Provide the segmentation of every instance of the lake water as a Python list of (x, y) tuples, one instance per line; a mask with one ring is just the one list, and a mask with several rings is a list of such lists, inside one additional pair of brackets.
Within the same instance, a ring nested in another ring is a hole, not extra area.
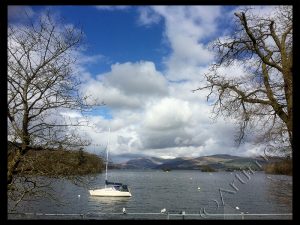
[[(292, 219), (292, 215), (281, 215), (283, 214), (292, 214), (292, 177), (290, 176), (265, 174), (264, 172), (256, 172), (247, 176), (240, 172), (216, 172), (212, 173), (189, 170), (174, 170), (169, 172), (165, 172), (158, 170), (146, 170), (142, 171), (134, 170), (110, 170), (108, 176), (110, 181), (121, 182), (128, 185), (133, 197), (125, 198), (93, 197), (89, 195), (88, 188), (104, 188), (105, 174), (100, 174), (96, 176), (88, 182), (86, 187), (79, 187), (67, 181), (58, 180), (53, 184), (55, 195), (65, 204), (59, 204), (48, 199), (41, 199), (37, 201), (24, 202), (18, 206), (17, 212), (22, 213), (29, 213), (28, 215), (14, 214), (8, 214), (8, 219), (58, 219), (80, 219), (79, 215), (70, 215), (56, 216), (50, 214), (84, 214), (84, 219), (184, 219), (180, 216), (183, 210), (186, 214), (185, 219)], [(159, 213), (164, 207), (170, 215)], [(124, 206), (128, 214), (123, 215), (122, 212)], [(30, 213), (41, 213), (46, 215), (31, 215)], [(277, 214), (275, 215), (252, 215), (254, 214)], [(225, 213), (225, 217), (221, 215)], [(240, 216), (230, 215), (236, 214)]]

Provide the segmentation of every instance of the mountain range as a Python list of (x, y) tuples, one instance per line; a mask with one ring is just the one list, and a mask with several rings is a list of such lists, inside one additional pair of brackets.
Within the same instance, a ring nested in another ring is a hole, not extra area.
[(189, 170), (203, 170), (209, 168), (209, 171), (230, 171), (244, 169), (248, 168), (250, 166), (252, 170), (262, 170), (263, 166), (269, 163), (282, 160), (278, 157), (267, 158), (267, 160), (261, 157), (245, 157), (235, 156), (224, 154), (216, 154), (218, 155), (203, 156), (195, 158), (187, 157), (179, 157), (172, 159), (166, 159), (155, 157), (141, 157), (129, 160), (124, 163), (115, 164), (110, 168), (125, 169), (151, 169), (174, 170), (178, 169)]

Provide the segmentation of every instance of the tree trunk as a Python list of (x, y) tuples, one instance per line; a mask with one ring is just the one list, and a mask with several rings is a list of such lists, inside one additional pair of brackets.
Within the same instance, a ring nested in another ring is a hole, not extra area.
[[(13, 176), (20, 162), (21, 162), (22, 156), (24, 156), (28, 151), (29, 150), (30, 138), (28, 130), (29, 116), (28, 110), (26, 110), (24, 113), (23, 118), (22, 129), (22, 141), (21, 148), (19, 148), (17, 149), (15, 154), (10, 162), (8, 162), (7, 182), (7, 183), (9, 186), (12, 182)], [(25, 104), (25, 109), (27, 109), (27, 104)]]

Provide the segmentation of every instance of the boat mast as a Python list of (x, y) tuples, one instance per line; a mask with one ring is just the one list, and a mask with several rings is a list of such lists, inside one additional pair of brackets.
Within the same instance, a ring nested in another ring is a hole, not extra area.
[(108, 151), (109, 141), (110, 129), (109, 127), (108, 142), (107, 140), (106, 154), (106, 170), (105, 183), (105, 187), (106, 189), (107, 175), (108, 161)]

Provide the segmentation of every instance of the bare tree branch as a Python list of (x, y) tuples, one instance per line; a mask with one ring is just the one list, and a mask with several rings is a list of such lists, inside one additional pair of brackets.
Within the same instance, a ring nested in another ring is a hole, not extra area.
[[(217, 62), (211, 66), (210, 72), (205, 75), (207, 84), (193, 91), (210, 90), (207, 99), (212, 98), (214, 99), (213, 111), (217, 116), (221, 115), (233, 117), (239, 122), (240, 128), (237, 137), (238, 145), (245, 137), (245, 133), (248, 127), (258, 123), (262, 128), (260, 132), (261, 136), (259, 140), (273, 142), (280, 139), (291, 151), (292, 141), (292, 120), (293, 116), (292, 111), (293, 106), (292, 99), (292, 14), (292, 8), (287, 6), (279, 6), (275, 15), (272, 18), (260, 17), (251, 14), (251, 10), (247, 10), (234, 14), (237, 18), (236, 22), (237, 26), (230, 37), (221, 40), (219, 39), (214, 42), (213, 47), (216, 51), (217, 55)], [(240, 66), (247, 71), (249, 75), (234, 78), (230, 78), (219, 73), (219, 68), (229, 66), (240, 61)]]

